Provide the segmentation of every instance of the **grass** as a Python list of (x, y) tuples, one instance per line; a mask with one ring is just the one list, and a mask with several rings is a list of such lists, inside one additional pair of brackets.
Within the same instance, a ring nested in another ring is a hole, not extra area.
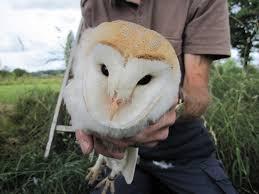
[(27, 92), (33, 90), (37, 90), (39, 89), (44, 90), (48, 90), (59, 91), (62, 78), (63, 77), (57, 76), (47, 77), (43, 78), (28, 76), (24, 76), (26, 77), (21, 77), (16, 79), (12, 77), (9, 77), (4, 79), (0, 79), (0, 104), (14, 104), (18, 99), (21, 96)]
[(86, 170), (89, 165), (88, 159), (77, 153), (71, 152), (65, 152), (61, 154), (57, 154), (53, 153), (48, 159), (44, 160), (42, 158), (42, 152), (34, 153), (36, 152), (28, 152), (21, 155), (14, 160), (14, 159), (6, 161), (1, 159), (0, 163), (1, 167), (0, 172), (0, 188), (1, 194), (8, 194), (12, 193), (15, 194), (26, 193), (35, 194), (39, 194), (52, 193), (50, 194), (71, 193), (75, 194), (83, 193), (87, 194), (88, 187), (84, 179), (85, 174)]
[(259, 160), (259, 71), (253, 68), (252, 68), (246, 72), (240, 68), (236, 67), (233, 63), (228, 63), (223, 66), (218, 66), (213, 69), (211, 80), (211, 88), (213, 95), (213, 101), (206, 115), (206, 118), (208, 127), (214, 131), (217, 140), (218, 154), (223, 161), (228, 172), (233, 181), (243, 193), (256, 193), (259, 189), (257, 179), (258, 181), (259, 167), (258, 168)]
[[(55, 141), (50, 157), (46, 160), (42, 159), (47, 140), (48, 132), (52, 119), (58, 93), (55, 87), (49, 89), (43, 88), (32, 88), (34, 89), (22, 93), (22, 95), (13, 100), (7, 101), (12, 103), (0, 106), (0, 193), (6, 194), (35, 193), (42, 193), (46, 194), (59, 193), (87, 193), (88, 188), (84, 180), (85, 171), (90, 164), (87, 158), (83, 157), (78, 145), (75, 142), (74, 134), (66, 133), (58, 133), (55, 137)], [(207, 127), (215, 133), (215, 140), (217, 144), (218, 155), (223, 161), (229, 175), (241, 194), (258, 194), (259, 190), (258, 178), (259, 170), (259, 76), (259, 69), (251, 68), (245, 71), (237, 67), (230, 61), (225, 64), (216, 66), (212, 69), (210, 85), (213, 96), (213, 102), (209, 108), (205, 116)], [(53, 78), (53, 80), (46, 78), (27, 78), (20, 79), (19, 81), (11, 79), (0, 86), (17, 86), (23, 80), (24, 85), (53, 85), (60, 83), (59, 78)], [(0, 99), (3, 99), (2, 94), (0, 92)], [(67, 118), (63, 121), (67, 123)]]
[(50, 85), (46, 84), (12, 84), (14, 85), (10, 85), (0, 86), (0, 92), (1, 94), (0, 99), (0, 103), (5, 104), (13, 104), (17, 101), (19, 97), (27, 93), (28, 91), (41, 89), (42, 90), (51, 90), (58, 91), (60, 86), (59, 85), (59, 84)]
[(1, 110), (0, 121), (0, 194), (13, 194), (28, 193), (32, 194), (59, 193), (87, 193), (88, 188), (84, 178), (86, 171), (90, 164), (87, 158), (83, 156), (78, 146), (75, 142), (74, 134), (63, 134), (65, 133), (56, 134), (55, 142), (49, 159), (44, 159), (43, 157), (48, 135), (49, 128), (51, 123), (58, 93), (51, 90), (43, 90), (39, 89), (30, 91), (20, 97), (12, 107), (7, 107)]

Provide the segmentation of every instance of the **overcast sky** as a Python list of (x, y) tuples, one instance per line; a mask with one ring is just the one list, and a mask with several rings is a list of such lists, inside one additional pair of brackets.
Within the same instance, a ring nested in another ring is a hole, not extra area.
[(10, 1), (0, 0), (0, 24), (1, 28), (0, 33), (0, 69), (3, 68), (11, 70), (18, 68), (22, 68), (28, 71), (34, 71), (52, 69), (60, 69), (64, 68), (63, 53), (63, 48), (65, 44), (67, 35), (72, 30), (75, 34), (79, 23), (81, 15), (79, 4), (80, 6), (80, 0), (8, 0)]
[(81, 0), (1, 0), (0, 4), (2, 8), (3, 7), (7, 7), (17, 9), (34, 9), (38, 8), (43, 9), (65, 9), (70, 8), (75, 9), (79, 9), (80, 1)]

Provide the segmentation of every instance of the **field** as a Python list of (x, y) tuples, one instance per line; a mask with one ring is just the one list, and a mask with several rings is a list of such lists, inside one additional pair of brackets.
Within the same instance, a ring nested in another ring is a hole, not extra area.
[[(0, 78), (0, 190), (0, 194), (41, 193), (47, 194), (60, 193), (87, 193), (88, 188), (84, 180), (85, 171), (90, 164), (87, 157), (83, 156), (78, 146), (75, 142), (74, 134), (57, 133), (49, 159), (43, 160), (44, 151), (47, 140), (49, 127), (51, 123), (60, 85), (62, 78), (61, 76), (40, 77), (27, 76), (16, 78)], [(210, 81), (210, 85), (213, 101), (204, 117), (206, 124), (217, 146), (218, 154), (219, 158), (223, 161), (227, 171), (233, 182), (241, 194), (258, 194), (259, 190), (258, 178), (259, 168), (259, 70), (251, 67), (245, 71), (240, 68), (235, 66), (233, 62), (229, 61), (222, 65), (215, 65), (212, 69)]]
[(44, 90), (48, 90), (59, 91), (61, 82), (62, 80), (62, 76), (39, 77), (31, 76), (27, 76), (23, 77), (20, 77), (16, 79), (15, 78), (11, 77), (4, 79), (0, 79), (0, 104), (13, 104), (17, 101), (19, 97), (24, 95), (27, 92), (33, 90), (39, 90), (37, 89)]

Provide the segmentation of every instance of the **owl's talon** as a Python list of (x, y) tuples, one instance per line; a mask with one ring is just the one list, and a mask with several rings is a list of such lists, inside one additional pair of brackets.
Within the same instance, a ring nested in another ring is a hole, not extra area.
[(107, 177), (99, 183), (97, 184), (95, 188), (97, 189), (102, 187), (104, 184), (103, 190), (101, 194), (106, 194), (106, 193), (108, 190), (113, 194), (115, 193), (115, 189), (114, 182), (115, 177)]
[(87, 180), (89, 185), (93, 185), (95, 181), (99, 180), (98, 179), (99, 173), (100, 175), (100, 169), (94, 169), (93, 167), (88, 169), (89, 171), (85, 178), (86, 182)]
[(88, 172), (86, 176), (85, 175), (85, 179), (87, 182), (90, 178), (92, 174), (91, 169), (90, 167), (87, 171)]

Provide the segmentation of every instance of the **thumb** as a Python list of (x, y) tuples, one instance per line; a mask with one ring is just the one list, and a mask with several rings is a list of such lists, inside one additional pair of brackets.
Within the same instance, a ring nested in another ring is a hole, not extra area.
[(88, 154), (92, 152), (93, 148), (93, 139), (92, 135), (90, 135), (86, 133), (79, 129), (80, 130), (76, 130), (76, 138), (78, 142), (83, 153), (84, 154)]

